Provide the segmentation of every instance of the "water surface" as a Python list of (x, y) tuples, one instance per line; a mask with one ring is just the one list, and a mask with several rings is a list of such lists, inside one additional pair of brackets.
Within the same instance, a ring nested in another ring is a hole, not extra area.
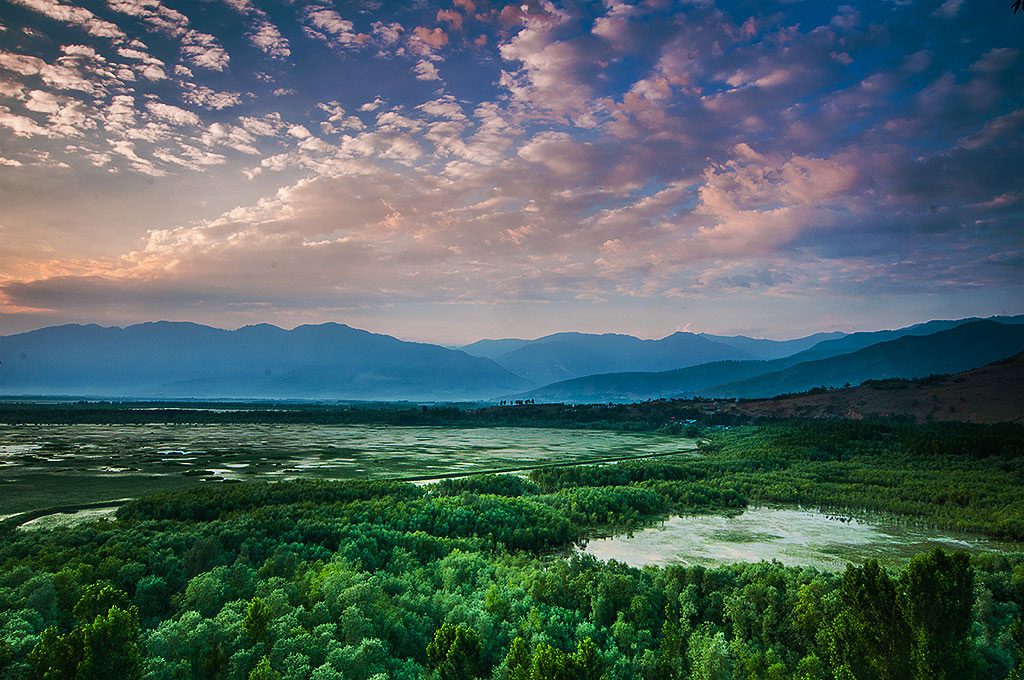
[(808, 566), (830, 570), (842, 570), (850, 562), (859, 564), (873, 558), (887, 564), (897, 564), (937, 546), (947, 550), (986, 551), (1024, 551), (1024, 545), (1001, 543), (982, 537), (904, 524), (894, 517), (874, 516), (867, 518), (836, 517), (815, 510), (754, 507), (732, 517), (717, 515), (675, 516), (658, 525), (623, 535), (591, 540), (585, 547), (585, 551), (603, 560), (613, 559), (633, 566), (678, 564), (710, 566), (738, 562), (778, 561), (789, 566)]
[(512, 427), (484, 428), (405, 427), (375, 425), (213, 424), (153, 424), (145, 425), (0, 425), (0, 515), (40, 508), (107, 500), (196, 484), (251, 479), (273, 480), (312, 477), (339, 479), (435, 477), (554, 463), (584, 462), (596, 459), (690, 451), (696, 441), (662, 434)]

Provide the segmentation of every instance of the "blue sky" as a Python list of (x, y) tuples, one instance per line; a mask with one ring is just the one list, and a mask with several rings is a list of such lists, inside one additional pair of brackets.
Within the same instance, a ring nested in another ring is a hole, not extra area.
[(859, 3), (686, 1), (503, 4), (478, 0), (435, 3), (110, 0), (0, 0), (0, 334), (71, 321), (119, 324), (158, 319), (190, 320), (226, 327), (266, 321), (283, 326), (336, 320), (406, 338), (450, 343), (569, 330), (626, 332), (653, 338), (681, 329), (787, 338), (815, 331), (889, 327), (932, 318), (1024, 312), (1024, 61), (1020, 40), (1024, 24), (1003, 2), (884, 0)]

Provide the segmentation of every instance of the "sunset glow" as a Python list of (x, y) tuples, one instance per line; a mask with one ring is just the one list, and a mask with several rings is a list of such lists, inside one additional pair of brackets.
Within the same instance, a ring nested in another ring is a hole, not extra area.
[(1024, 313), (1024, 63), (1021, 21), (1001, 2), (878, 0), (863, 3), (679, 1), (502, 4), (480, 0), (404, 3), (115, 0), (0, 0), (0, 334), (72, 321), (123, 324), (156, 319), (190, 320), (227, 328), (264, 321), (284, 326), (333, 320), (410, 339), (459, 344), (483, 337), (532, 337), (561, 330), (614, 331), (658, 338), (679, 329), (785, 338), (816, 331), (880, 328), (924, 319)]

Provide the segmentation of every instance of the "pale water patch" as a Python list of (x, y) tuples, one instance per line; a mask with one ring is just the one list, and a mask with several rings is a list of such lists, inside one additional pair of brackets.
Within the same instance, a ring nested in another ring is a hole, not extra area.
[(49, 529), (69, 526), (102, 519), (114, 519), (119, 507), (105, 507), (79, 510), (71, 513), (53, 513), (24, 523), (19, 526), (19, 530), (32, 530)]
[(38, 444), (0, 444), (0, 457), (8, 457), (21, 455), (34, 452), (39, 450), (43, 447)]
[(997, 551), (1001, 552), (1024, 551), (1024, 545), (997, 542), (983, 537), (902, 525), (894, 517), (865, 518), (835, 517), (813, 510), (754, 507), (732, 517), (718, 515), (674, 516), (657, 526), (646, 528), (629, 534), (590, 540), (583, 550), (602, 560), (613, 559), (633, 566), (681, 564), (710, 566), (736, 562), (777, 561), (789, 566), (809, 566), (827, 570), (843, 570), (848, 563), (860, 564), (872, 558), (888, 564), (898, 564), (921, 552), (926, 552), (934, 547), (973, 552)]

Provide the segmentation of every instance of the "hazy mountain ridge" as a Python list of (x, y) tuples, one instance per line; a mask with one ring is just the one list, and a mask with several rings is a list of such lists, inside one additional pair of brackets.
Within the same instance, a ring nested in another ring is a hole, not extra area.
[[(970, 369), (1024, 350), (1024, 316), (983, 320), (935, 321), (894, 330), (845, 335), (821, 334), (789, 341), (710, 336), (681, 332), (653, 341), (620, 334), (559, 333), (532, 341), (515, 339), (485, 340), (466, 347), (472, 351), (497, 354), (496, 360), (430, 344), (409, 342), (335, 323), (300, 326), (289, 331), (266, 323), (228, 331), (192, 323), (154, 322), (119, 328), (92, 324), (57, 326), (0, 338), (0, 393), (175, 398), (404, 399), (430, 401), (492, 398), (512, 394), (547, 401), (629, 401), (663, 397), (762, 397), (872, 379), (905, 378)], [(749, 358), (754, 350), (763, 356), (813, 343), (810, 347), (789, 356), (767, 360)], [(581, 377), (543, 384), (547, 376), (594, 371)], [(644, 370), (618, 371), (621, 366), (641, 366)], [(726, 358), (700, 362), (706, 356)], [(664, 371), (661, 366), (686, 366)]]
[[(667, 397), (711, 396), (720, 397), (763, 397), (789, 392), (801, 392), (820, 385), (841, 386), (847, 382), (858, 384), (864, 380), (894, 377), (916, 377), (938, 373), (950, 373), (977, 367), (1024, 350), (1024, 316), (978, 321), (973, 319), (945, 322), (932, 322), (929, 328), (944, 329), (927, 336), (903, 332), (928, 326), (923, 324), (894, 331), (858, 334), (851, 346), (857, 346), (869, 337), (896, 338), (847, 352), (841, 342), (854, 336), (822, 342), (803, 352), (771, 361), (714, 362), (673, 371), (602, 374), (551, 384), (529, 392), (524, 396), (540, 400), (585, 401), (628, 401)], [(945, 335), (966, 326), (974, 330)]]
[(661, 371), (720, 360), (753, 358), (749, 353), (690, 333), (676, 333), (657, 340), (646, 340), (627, 335), (609, 334), (558, 333), (538, 340), (495, 358), (495, 362), (512, 372), (540, 385), (587, 375), (617, 371)]
[(481, 398), (494, 392), (497, 384), (522, 389), (530, 384), (489, 360), (429, 344), (408, 342), (338, 324), (307, 325), (288, 330), (264, 324), (231, 331), (185, 323), (157, 322), (120, 328), (66, 325), (0, 338), (0, 391), (10, 394), (81, 394), (107, 396), (395, 399)]
[(917, 378), (935, 374), (957, 373), (979, 367), (1024, 351), (1024, 325), (999, 323), (992, 321), (973, 321), (929, 335), (908, 335), (872, 345), (856, 351), (824, 359), (802, 362), (782, 370), (704, 390), (703, 396), (755, 398), (808, 390), (818, 386), (840, 387), (846, 384), (857, 385), (865, 381), (893, 378)]
[(775, 340), (749, 337), (741, 335), (731, 336), (724, 336), (701, 333), (697, 335), (718, 343), (727, 345), (746, 352), (758, 359), (767, 360), (783, 358), (805, 351), (825, 341), (838, 339), (848, 335), (841, 332), (822, 332), (799, 338), (788, 340)]

